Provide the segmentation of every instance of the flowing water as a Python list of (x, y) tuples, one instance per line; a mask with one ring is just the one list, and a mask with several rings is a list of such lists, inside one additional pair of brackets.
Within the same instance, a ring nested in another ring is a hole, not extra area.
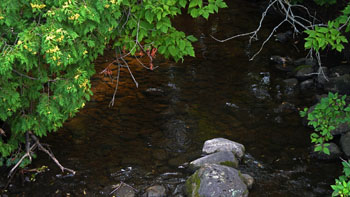
[(157, 57), (155, 65), (160, 67), (153, 71), (147, 70), (137, 64), (136, 60), (128, 59), (135, 78), (140, 86), (136, 88), (127, 70), (123, 68), (114, 107), (108, 107), (114, 90), (114, 85), (108, 77), (99, 74), (113, 59), (113, 51), (109, 51), (97, 60), (96, 74), (92, 80), (94, 95), (77, 116), (67, 122), (61, 130), (42, 140), (51, 145), (52, 150), (64, 166), (75, 169), (78, 173), (74, 176), (61, 174), (57, 166), (44, 154), (40, 154), (33, 167), (48, 165), (50, 170), (35, 176), (35, 182), (25, 178), (24, 187), (14, 182), (9, 189), (14, 194), (33, 196), (71, 195), (75, 196), (90, 195), (100, 195), (105, 188), (123, 181), (141, 192), (146, 188), (154, 184), (164, 184), (169, 190), (168, 195), (172, 196), (174, 191), (178, 190), (190, 174), (185, 168), (185, 163), (198, 158), (204, 141), (216, 137), (222, 137), (245, 144), (247, 155), (239, 170), (254, 176), (256, 182), (249, 196), (329, 196), (331, 191), (329, 186), (340, 173), (340, 162), (320, 162), (310, 157), (309, 129), (303, 126), (296, 110), (292, 105), (301, 108), (311, 104), (314, 100), (313, 94), (298, 91), (288, 92), (283, 86), (282, 80), (286, 78), (285, 74), (275, 69), (269, 62), (270, 55), (288, 55), (292, 57), (302, 57), (293, 46), (270, 41), (254, 61), (249, 61), (248, 54), (258, 50), (264, 37), (268, 35), (273, 26), (276, 17), (270, 16), (261, 31), (261, 41), (254, 42), (248, 50), (248, 38), (239, 38), (223, 43), (215, 42), (209, 35), (214, 35), (220, 38), (226, 38), (235, 34), (251, 31), (257, 27), (262, 7), (253, 2), (235, 0), (229, 2), (229, 9), (220, 10), (220, 14), (211, 16), (209, 20), (191, 18), (187, 16), (180, 17), (173, 23), (188, 34), (194, 34), (199, 40), (195, 44), (196, 58), (185, 58), (184, 62), (176, 63)]

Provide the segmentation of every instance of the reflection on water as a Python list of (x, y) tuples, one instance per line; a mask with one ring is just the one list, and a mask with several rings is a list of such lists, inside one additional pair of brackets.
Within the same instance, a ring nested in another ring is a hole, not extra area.
[[(242, 32), (250, 31), (256, 26), (259, 16), (257, 4), (244, 1), (230, 1), (230, 7), (206, 21), (202, 19), (190, 19), (185, 16), (174, 22), (200, 39), (196, 44), (196, 59), (188, 58), (182, 63), (175, 63), (157, 58), (159, 68), (152, 72), (136, 65), (135, 60), (129, 59), (134, 75), (139, 84), (139, 88), (135, 87), (127, 70), (122, 70), (115, 106), (109, 109), (109, 103), (115, 87), (108, 77), (96, 74), (93, 79), (94, 97), (77, 116), (67, 122), (61, 130), (45, 140), (52, 145), (52, 150), (64, 165), (78, 171), (77, 176), (61, 176), (56, 166), (43, 154), (33, 165), (39, 166), (49, 163), (51, 171), (38, 176), (36, 182), (26, 184), (22, 191), (29, 195), (50, 195), (54, 193), (58, 195), (69, 193), (74, 195), (91, 194), (97, 195), (106, 187), (123, 181), (140, 191), (155, 183), (161, 183), (169, 189), (168, 195), (174, 195), (189, 174), (185, 168), (187, 162), (199, 157), (202, 144), (205, 140), (216, 137), (224, 137), (244, 144), (248, 153), (241, 170), (256, 177), (256, 183), (249, 196), (316, 196), (329, 195), (329, 185), (339, 173), (339, 165), (332, 163), (321, 163), (309, 158), (309, 130), (302, 126), (296, 108), (309, 104), (312, 98), (297, 94), (283, 95), (283, 75), (268, 64), (269, 57), (275, 53), (282, 55), (298, 56), (292, 47), (270, 42), (256, 60), (249, 62), (245, 51), (247, 43), (246, 39), (238, 39), (223, 43), (217, 43), (210, 38), (210, 34), (223, 38)], [(105, 56), (99, 58), (98, 63), (107, 60), (106, 64), (100, 63), (96, 68), (98, 74), (112, 60), (107, 51)], [(287, 102), (293, 107), (286, 108), (280, 105)]]

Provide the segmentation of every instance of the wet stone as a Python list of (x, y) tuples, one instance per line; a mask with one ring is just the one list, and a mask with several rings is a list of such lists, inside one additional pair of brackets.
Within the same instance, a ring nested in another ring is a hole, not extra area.
[(284, 88), (284, 94), (288, 95), (292, 95), (296, 93), (297, 89), (298, 81), (296, 78), (292, 78), (284, 80), (283, 81), (285, 90)]
[(101, 192), (100, 190), (100, 194), (104, 196), (115, 196), (130, 197), (134, 197), (136, 196), (134, 188), (128, 185), (123, 183), (119, 183), (119, 184), (111, 186), (109, 186), (105, 187)]
[(166, 160), (168, 157), (167, 152), (165, 150), (159, 149), (157, 149), (152, 152), (152, 157), (158, 160)]
[(303, 67), (296, 72), (295, 77), (302, 80), (312, 77), (312, 75), (310, 74), (314, 73), (314, 69), (310, 66), (306, 66), (304, 67)]
[(324, 86), (325, 91), (337, 92), (340, 94), (350, 94), (350, 75), (348, 74), (344, 74), (346, 75), (341, 75), (343, 76), (329, 78), (329, 80)]
[(313, 88), (314, 87), (314, 83), (313, 79), (310, 79), (306, 80), (300, 83), (300, 89), (303, 91), (307, 91)]
[(153, 186), (152, 186), (146, 189), (146, 192), (141, 196), (144, 197), (165, 197), (166, 195), (166, 188), (164, 186), (160, 185), (155, 185)]
[(294, 104), (287, 102), (282, 102), (278, 107), (273, 110), (276, 113), (291, 113), (296, 111), (296, 108)]
[(311, 58), (301, 58), (297, 59), (293, 61), (294, 65), (299, 66), (303, 65), (312, 66), (312, 67), (317, 65), (317, 61), (315, 59)]
[(350, 66), (348, 65), (341, 65), (339, 66), (333, 67), (329, 69), (329, 77), (338, 77), (346, 74), (350, 74)]
[(350, 132), (347, 133), (341, 136), (340, 143), (342, 149), (346, 156), (349, 157), (350, 155)]
[(341, 124), (335, 129), (331, 131), (332, 136), (333, 135), (337, 135), (344, 134), (350, 131), (350, 125), (347, 123), (343, 123)]

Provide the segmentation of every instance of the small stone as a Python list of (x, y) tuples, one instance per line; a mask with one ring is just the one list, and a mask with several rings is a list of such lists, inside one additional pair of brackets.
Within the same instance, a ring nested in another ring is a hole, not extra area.
[(314, 83), (313, 79), (309, 79), (307, 80), (306, 80), (300, 83), (300, 89), (303, 91), (307, 91), (314, 87)]
[(244, 183), (247, 185), (248, 189), (252, 189), (254, 182), (254, 178), (248, 174), (241, 174), (241, 177)]
[(119, 183), (119, 184), (111, 186), (107, 186), (104, 190), (99, 193), (101, 194), (111, 196), (111, 195), (114, 196), (133, 197), (135, 197), (135, 189), (128, 185), (123, 183)]
[(146, 189), (146, 191), (143, 195), (143, 197), (165, 197), (166, 195), (166, 190), (164, 186), (160, 185), (155, 185), (153, 186), (152, 186)]

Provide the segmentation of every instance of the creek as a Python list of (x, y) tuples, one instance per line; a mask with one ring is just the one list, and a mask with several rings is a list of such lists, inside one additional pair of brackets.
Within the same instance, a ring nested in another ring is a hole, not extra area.
[(293, 46), (270, 41), (253, 61), (249, 61), (248, 55), (258, 50), (262, 42), (272, 29), (276, 21), (275, 16), (269, 16), (260, 34), (260, 41), (252, 43), (251, 48), (247, 49), (249, 37), (237, 38), (224, 43), (215, 42), (209, 35), (214, 35), (219, 38), (226, 38), (236, 34), (252, 31), (257, 27), (262, 11), (261, 7), (254, 1), (233, 0), (228, 2), (229, 7), (210, 17), (208, 21), (201, 19), (192, 19), (188, 16), (182, 16), (173, 21), (177, 27), (199, 38), (195, 44), (196, 58), (185, 58), (183, 63), (176, 63), (157, 56), (154, 65), (159, 67), (153, 71), (145, 69), (132, 59), (128, 59), (135, 78), (140, 86), (136, 88), (127, 70), (122, 69), (120, 82), (114, 106), (108, 107), (115, 87), (108, 77), (98, 74), (113, 60), (113, 51), (108, 51), (96, 61), (96, 73), (92, 80), (92, 88), (94, 95), (77, 116), (65, 123), (63, 128), (42, 140), (51, 145), (53, 152), (63, 165), (78, 171), (75, 176), (61, 174), (57, 166), (44, 154), (39, 154), (39, 158), (33, 162), (33, 167), (48, 165), (50, 170), (35, 176), (36, 181), (26, 181), (23, 186), (13, 183), (9, 189), (14, 194), (23, 194), (27, 196), (39, 196), (66, 195), (81, 196), (85, 194), (93, 196), (100, 195), (102, 190), (121, 181), (130, 185), (142, 193), (146, 187), (156, 184), (163, 184), (169, 189), (168, 195), (172, 196), (175, 190), (178, 190), (190, 174), (185, 168), (185, 163), (198, 158), (204, 141), (216, 137), (223, 137), (244, 144), (248, 155), (239, 169), (255, 177), (255, 183), (249, 196), (329, 196), (331, 192), (330, 186), (341, 173), (340, 161), (330, 162), (321, 162), (310, 157), (310, 136), (311, 129), (304, 127), (296, 109), (280, 110), (281, 104), (288, 102), (297, 108), (301, 108), (311, 105), (314, 100), (314, 92), (286, 91), (283, 86), (284, 73), (275, 69), (269, 62), (269, 56), (280, 55), (294, 57), (304, 57)]

